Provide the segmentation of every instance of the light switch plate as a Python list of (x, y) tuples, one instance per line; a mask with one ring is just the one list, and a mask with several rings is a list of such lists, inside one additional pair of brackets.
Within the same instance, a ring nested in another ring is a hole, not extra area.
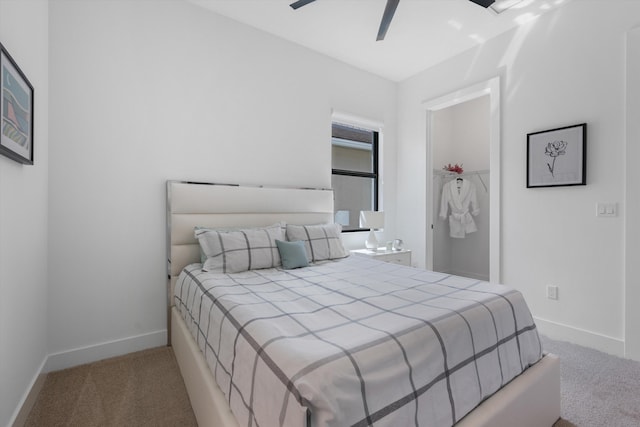
[(613, 217), (617, 216), (617, 203), (611, 202), (598, 202), (596, 208), (596, 216), (601, 217)]

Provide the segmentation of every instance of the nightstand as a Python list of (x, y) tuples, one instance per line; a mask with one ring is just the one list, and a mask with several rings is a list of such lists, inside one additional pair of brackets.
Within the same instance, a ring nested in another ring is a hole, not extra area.
[(406, 249), (398, 251), (387, 251), (386, 248), (379, 248), (376, 252), (369, 249), (365, 249), (351, 250), (350, 253), (357, 256), (367, 256), (382, 261), (402, 265), (411, 266), (411, 251)]

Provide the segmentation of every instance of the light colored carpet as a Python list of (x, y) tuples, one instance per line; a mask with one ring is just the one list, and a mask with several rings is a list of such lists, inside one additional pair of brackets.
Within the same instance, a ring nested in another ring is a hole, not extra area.
[(26, 423), (28, 427), (45, 426), (49, 427), (62, 426), (96, 427), (101, 426), (171, 426), (198, 427), (187, 396), (185, 387), (171, 347), (160, 347), (51, 373), (48, 374), (42, 389)]
[(552, 340), (541, 336), (544, 349), (559, 356), (561, 361), (562, 418), (579, 427), (640, 427), (640, 363), (606, 354), (599, 351), (569, 343)]
[[(26, 426), (80, 426), (84, 427), (103, 426), (176, 426), (193, 427), (197, 426), (176, 361), (171, 348), (161, 347), (48, 374), (42, 390), (27, 421)], [(555, 423), (553, 427), (640, 427), (640, 363), (622, 359), (583, 347), (542, 337), (545, 350), (557, 354), (561, 359), (562, 405), (562, 419)]]

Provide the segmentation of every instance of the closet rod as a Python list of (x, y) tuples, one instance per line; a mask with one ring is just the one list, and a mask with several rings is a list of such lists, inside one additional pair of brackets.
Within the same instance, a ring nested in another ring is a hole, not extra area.
[(488, 189), (484, 181), (481, 176), (481, 174), (489, 174), (491, 170), (485, 170), (471, 171), (460, 173), (443, 170), (434, 170), (435, 175), (455, 177), (477, 176), (480, 181), (486, 192), (488, 192)]
[(467, 171), (466, 171), (462, 173), (458, 173), (444, 170), (436, 169), (435, 171), (434, 169), (434, 174), (438, 175), (447, 176), (469, 176), (473, 175), (486, 174), (490, 173), (490, 170)]

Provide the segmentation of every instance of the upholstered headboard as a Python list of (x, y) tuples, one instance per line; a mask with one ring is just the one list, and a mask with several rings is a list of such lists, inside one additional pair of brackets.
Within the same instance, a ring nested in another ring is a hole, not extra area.
[(168, 292), (168, 306), (172, 305), (172, 293), (177, 277), (185, 266), (191, 263), (200, 262), (200, 252), (198, 243), (194, 236), (194, 226), (212, 227), (247, 227), (266, 226), (283, 221), (287, 223), (301, 225), (333, 222), (333, 191), (325, 189), (307, 189), (233, 185), (176, 181), (167, 181), (167, 214)]

